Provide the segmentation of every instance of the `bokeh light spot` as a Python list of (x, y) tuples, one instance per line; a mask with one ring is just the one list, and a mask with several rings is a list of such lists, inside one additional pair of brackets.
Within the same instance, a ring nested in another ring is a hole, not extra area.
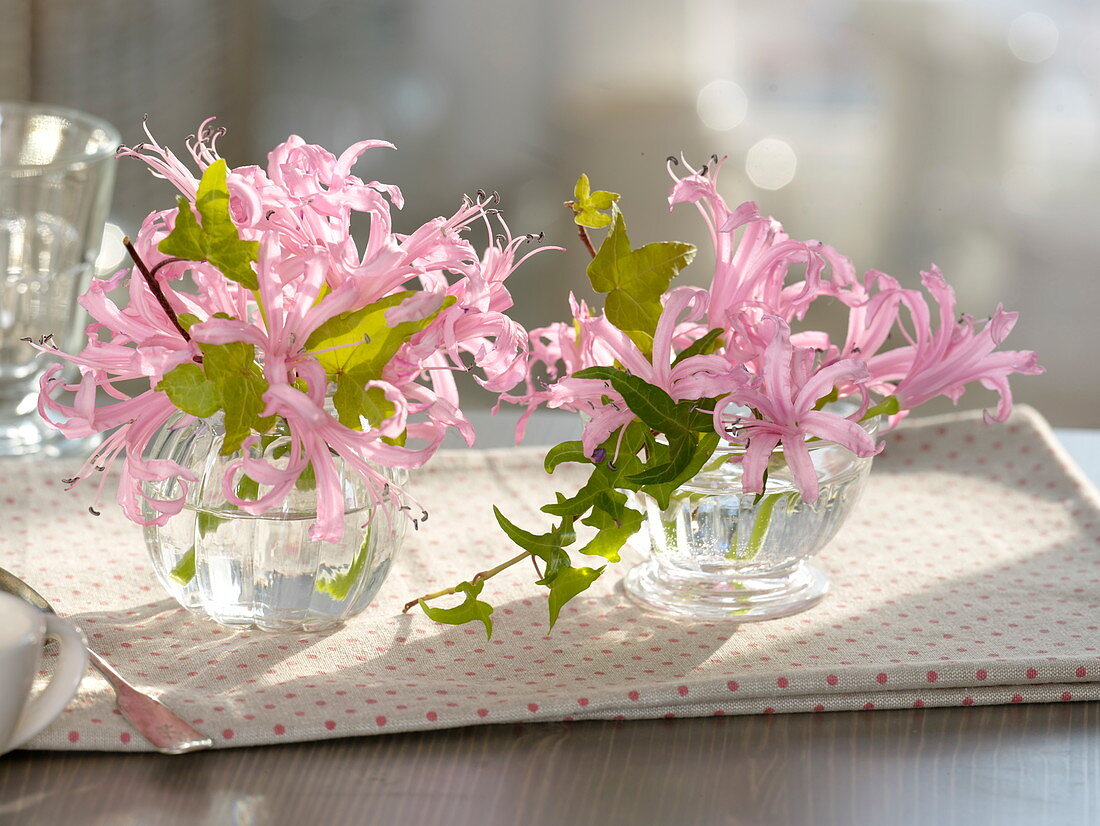
[(749, 179), (758, 187), (769, 190), (778, 190), (790, 183), (794, 178), (797, 167), (797, 157), (791, 145), (782, 139), (774, 138), (765, 138), (754, 144), (747, 153), (745, 167)]
[(1032, 63), (1040, 63), (1050, 58), (1057, 49), (1059, 41), (1059, 28), (1050, 17), (1039, 12), (1027, 12), (1014, 19), (1009, 28), (1007, 37), (1010, 50), (1020, 60)]
[(729, 131), (741, 124), (745, 119), (748, 108), (748, 98), (743, 89), (735, 82), (724, 79), (716, 79), (704, 86), (698, 93), (696, 104), (698, 116), (705, 126), (716, 131)]

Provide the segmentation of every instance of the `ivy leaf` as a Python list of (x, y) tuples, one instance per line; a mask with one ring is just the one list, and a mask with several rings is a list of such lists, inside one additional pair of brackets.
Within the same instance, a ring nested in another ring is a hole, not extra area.
[(362, 419), (366, 419), (370, 425), (376, 427), (395, 413), (395, 406), (385, 395), (384, 391), (378, 387), (365, 387), (365, 380), (360, 379), (358, 375), (339, 373), (336, 377), (336, 390), (333, 396), (333, 403), (342, 425), (354, 430), (362, 430)]
[(570, 600), (588, 588), (600, 575), (607, 566), (602, 566), (596, 569), (585, 567), (578, 568), (568, 567), (561, 569), (549, 584), (550, 592), (548, 601), (550, 629), (552, 629), (557, 620), (562, 607)]
[(242, 500), (255, 501), (259, 498), (259, 482), (246, 475), (242, 475), (236, 486), (236, 496)]
[(190, 313), (179, 313), (177, 319), (184, 330), (189, 331), (192, 326), (200, 321), (199, 317)]
[(683, 412), (669, 394), (662, 389), (646, 382), (641, 378), (621, 372), (610, 379), (613, 388), (620, 394), (627, 405), (634, 414), (652, 429), (668, 434), (670, 438), (679, 432), (684, 432), (690, 430), (682, 419)]
[(869, 409), (862, 418), (861, 421), (866, 421), (881, 415), (896, 415), (900, 410), (900, 403), (896, 396), (890, 395)]
[(678, 354), (673, 362), (673, 367), (688, 358), (698, 355), (708, 355), (717, 351), (722, 344), (721, 337), (725, 331), (719, 327), (709, 331)]
[(255, 360), (255, 350), (253, 345), (240, 342), (232, 342), (220, 345), (199, 344), (203, 354), (203, 369), (207, 379), (216, 385), (221, 395), (225, 432), (221, 452), (222, 456), (234, 454), (252, 431), (267, 432), (274, 423), (274, 417), (260, 417), (265, 406), (262, 397), (267, 390), (268, 384)]
[(401, 346), (413, 336), (428, 326), (441, 311), (455, 302), (454, 296), (446, 296), (435, 310), (423, 318), (400, 322), (390, 327), (386, 320), (386, 312), (414, 295), (413, 291), (401, 291), (359, 309), (334, 316), (315, 330), (306, 341), (306, 350), (328, 350), (314, 355), (337, 386), (333, 400), (340, 422), (349, 428), (362, 430), (362, 418), (376, 425), (393, 413), (393, 406), (378, 389), (365, 389), (367, 382), (381, 378), (385, 368)]
[(621, 429), (613, 432), (601, 446), (605, 453), (605, 461), (593, 466), (593, 470), (588, 480), (575, 495), (569, 498), (559, 497), (556, 503), (542, 507), (543, 512), (562, 517), (577, 517), (587, 512), (599, 499), (602, 494), (615, 493), (616, 488), (631, 490), (638, 489), (638, 485), (631, 483), (629, 477), (643, 469), (637, 454), (643, 445), (647, 443), (648, 429), (639, 421), (635, 420), (626, 426), (625, 432)]
[(202, 418), (211, 416), (223, 407), (223, 400), (218, 385), (207, 379), (203, 367), (193, 362), (187, 362), (179, 365), (167, 373), (156, 386), (156, 390), (164, 392), (176, 407), (188, 414)]
[(548, 586), (561, 570), (570, 567), (570, 558), (568, 553), (562, 549), (554, 549), (549, 553), (548, 557), (544, 559), (545, 564), (545, 568), (543, 577), (535, 582), (537, 584)]
[(672, 279), (693, 260), (696, 250), (693, 245), (675, 242), (650, 243), (638, 249), (631, 248), (622, 213), (612, 207), (613, 225), (587, 269), (591, 284), (597, 292), (606, 293), (605, 314), (609, 321), (624, 332), (638, 332), (652, 336), (662, 310), (660, 298), (668, 289)]
[(592, 540), (579, 550), (582, 554), (602, 556), (612, 563), (620, 561), (619, 552), (628, 539), (640, 529), (644, 520), (644, 515), (612, 497), (598, 497), (589, 517), (581, 521), (583, 524), (596, 528), (598, 532)]
[(696, 445), (694, 454), (689, 463), (679, 475), (671, 481), (660, 484), (651, 484), (638, 488), (653, 498), (662, 510), (667, 509), (672, 494), (675, 490), (698, 474), (701, 469), (712, 456), (721, 438), (716, 432), (712, 432), (700, 435)]
[(227, 166), (225, 159), (220, 159), (205, 169), (196, 194), (195, 205), (202, 222), (201, 226), (196, 219), (189, 201), (181, 195), (178, 199), (179, 209), (173, 231), (158, 244), (158, 250), (167, 255), (194, 261), (208, 261), (230, 279), (251, 290), (258, 290), (259, 284), (251, 263), (258, 260), (259, 241), (242, 241), (230, 213), (230, 193), (226, 182)]
[(573, 528), (572, 519), (566, 519), (545, 534), (537, 535), (520, 528), (507, 519), (495, 505), (493, 509), (499, 525), (505, 533), (517, 546), (538, 556), (550, 565), (553, 551), (560, 551), (575, 541), (576, 536)]
[(574, 220), (577, 225), (592, 228), (602, 228), (608, 226), (611, 222), (611, 217), (602, 211), (608, 210), (621, 196), (617, 193), (599, 190), (592, 192), (588, 176), (582, 172), (575, 186), (574, 193), (574, 200), (566, 204), (574, 210)]
[(458, 605), (450, 608), (435, 608), (428, 605), (423, 599), (419, 600), (420, 607), (430, 619), (444, 624), (459, 625), (478, 620), (484, 624), (488, 640), (492, 635), (492, 623), (491, 616), (494, 609), (487, 603), (476, 599), (484, 587), (484, 582), (472, 583), (466, 580), (455, 587), (455, 592), (465, 594), (465, 601)]
[(623, 371), (616, 368), (603, 366), (592, 366), (573, 373), (573, 378), (602, 380), (610, 382), (613, 376), (622, 375), (628, 375)]
[(657, 465), (649, 466), (642, 472), (631, 476), (631, 481), (641, 485), (667, 483), (679, 477), (692, 461), (697, 447), (697, 438), (690, 432), (679, 432), (668, 437), (668, 461)]
[(583, 444), (581, 441), (565, 441), (551, 448), (547, 453), (544, 460), (544, 468), (546, 473), (553, 473), (557, 466), (566, 462), (579, 463), (584, 463), (592, 461), (584, 454)]

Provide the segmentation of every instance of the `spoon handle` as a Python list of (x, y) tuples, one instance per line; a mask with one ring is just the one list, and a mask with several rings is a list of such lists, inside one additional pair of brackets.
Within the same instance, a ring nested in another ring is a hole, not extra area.
[(199, 732), (164, 705), (133, 687), (96, 653), (89, 650), (89, 658), (92, 665), (105, 677), (115, 690), (119, 710), (135, 729), (159, 751), (168, 754), (180, 754), (210, 748), (213, 741)]

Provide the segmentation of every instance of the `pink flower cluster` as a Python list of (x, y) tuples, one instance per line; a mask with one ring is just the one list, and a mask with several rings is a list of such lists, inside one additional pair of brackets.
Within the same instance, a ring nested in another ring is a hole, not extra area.
[[(874, 395), (896, 397), (899, 412), (890, 419), (893, 425), (913, 409), (940, 395), (956, 401), (973, 381), (999, 393), (1000, 403), (987, 420), (1003, 421), (1012, 410), (1008, 375), (1042, 373), (1033, 351), (997, 351), (1018, 317), (1000, 307), (982, 326), (966, 315), (957, 318), (954, 293), (936, 267), (922, 274), (924, 288), (938, 306), (938, 313), (920, 290), (904, 288), (888, 275), (872, 270), (859, 279), (849, 260), (821, 242), (792, 240), (750, 201), (731, 210), (716, 189), (720, 161), (680, 176), (671, 158), (668, 169), (674, 180), (668, 203), (696, 205), (708, 229), (715, 253), (715, 270), (708, 290), (681, 286), (665, 292), (650, 361), (624, 332), (571, 296), (572, 323), (557, 323), (531, 332), (532, 353), (525, 394), (501, 396), (503, 401), (527, 405), (516, 434), (521, 439), (527, 418), (540, 405), (584, 413), (583, 445), (588, 456), (634, 414), (606, 381), (573, 377), (583, 368), (615, 364), (667, 392), (675, 400), (718, 399), (714, 409), (715, 430), (727, 441), (743, 447), (744, 492), (761, 493), (765, 485), (764, 474), (773, 451), (780, 447), (805, 500), (815, 502), (820, 491), (806, 443), (811, 436), (839, 444), (864, 458), (882, 449), (861, 424)], [(792, 331), (792, 323), (803, 319), (813, 303), (827, 297), (843, 303), (850, 315), (846, 341), (834, 344), (824, 331)], [(713, 329), (720, 331), (720, 345), (714, 353), (693, 355), (673, 363), (679, 353)], [(847, 415), (819, 406), (833, 391), (858, 401)], [(886, 348), (892, 333), (899, 346)]]
[[(262, 415), (282, 417), (290, 433), (289, 459), (277, 464), (259, 454), (252, 435), (222, 481), (227, 501), (248, 513), (261, 513), (284, 500), (309, 462), (316, 476), (318, 516), (313, 538), (333, 542), (342, 535), (343, 497), (335, 464), (336, 455), (364, 478), (380, 498), (393, 494), (375, 465), (415, 469), (433, 455), (451, 426), (473, 443), (473, 429), (461, 412), (452, 370), (474, 369), (478, 381), (492, 392), (507, 390), (524, 377), (529, 335), (504, 313), (513, 305), (504, 281), (525, 259), (517, 248), (531, 237), (512, 238), (487, 195), (466, 201), (453, 215), (432, 220), (407, 235), (393, 231), (391, 207), (402, 208), (403, 197), (398, 187), (355, 177), (350, 170), (365, 150), (392, 145), (382, 141), (361, 141), (337, 156), (294, 135), (269, 154), (267, 167), (246, 166), (228, 170), (229, 210), (241, 239), (259, 242), (256, 293), (229, 279), (209, 263), (176, 261), (156, 247), (174, 229), (177, 209), (151, 213), (143, 223), (133, 245), (155, 277), (176, 316), (197, 316), (187, 338), (179, 332), (136, 267), (94, 282), (79, 301), (92, 317), (84, 350), (74, 355), (49, 350), (79, 368), (79, 380), (69, 384), (59, 363), (42, 377), (39, 413), (71, 438), (110, 433), (73, 482), (123, 457), (118, 500), (128, 518), (141, 524), (161, 524), (183, 508), (188, 485), (197, 481), (191, 469), (147, 454), (150, 439), (180, 411), (156, 386), (174, 367), (202, 359), (197, 345), (243, 342), (254, 346), (267, 384)], [(362, 431), (344, 427), (325, 404), (329, 383), (324, 369), (304, 345), (312, 333), (336, 315), (361, 308), (405, 288), (418, 291), (386, 313), (389, 326), (437, 313), (428, 325), (402, 345), (373, 385), (394, 407), (389, 418)], [(149, 142), (118, 153), (140, 159), (194, 202), (200, 180), (180, 159), (149, 136)], [(200, 173), (218, 160), (216, 132), (206, 120), (187, 146)], [(170, 501), (149, 497), (143, 484), (172, 478), (179, 479), (184, 493)], [(352, 213), (366, 214), (370, 235), (361, 251), (350, 233)], [(260, 483), (263, 494), (255, 501), (240, 498), (236, 487), (242, 473)], [(480, 253), (462, 234), (475, 223), (489, 231), (487, 245)], [(382, 440), (407, 433), (407, 447)], [(124, 303), (111, 297), (115, 290), (126, 290)], [(193, 287), (174, 289), (186, 275)]]

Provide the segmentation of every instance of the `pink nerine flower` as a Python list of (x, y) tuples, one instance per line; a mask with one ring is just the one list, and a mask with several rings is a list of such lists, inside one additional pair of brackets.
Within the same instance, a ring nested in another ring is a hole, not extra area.
[[(761, 384), (756, 388), (745, 387), (733, 390), (716, 407), (714, 415), (716, 429), (731, 441), (745, 446), (743, 465), (744, 493), (763, 493), (764, 473), (773, 450), (781, 444), (798, 489), (808, 503), (816, 502), (819, 492), (817, 476), (805, 441), (809, 437), (815, 437), (841, 445), (861, 457), (875, 456), (882, 448), (859, 422), (867, 409), (867, 392), (857, 410), (847, 417), (815, 408), (818, 401), (838, 385), (851, 384), (858, 386), (870, 378), (866, 365), (858, 359), (842, 359), (822, 368), (814, 369), (815, 353), (812, 349), (794, 347), (789, 325), (779, 317), (768, 316), (763, 325), (771, 328), (771, 339), (762, 357)], [(756, 414), (738, 417), (731, 433), (727, 433), (727, 410), (732, 404), (751, 409)]]
[[(606, 381), (574, 378), (575, 373), (592, 366), (616, 367), (666, 391), (674, 400), (713, 399), (715, 429), (721, 436), (744, 447), (744, 491), (762, 493), (763, 474), (772, 452), (780, 448), (801, 493), (809, 503), (818, 499), (818, 484), (806, 441), (815, 437), (842, 445), (863, 458), (879, 449), (860, 421), (869, 407), (870, 393), (896, 398), (883, 404), (895, 425), (908, 411), (941, 394), (955, 401), (972, 381), (1000, 394), (1000, 404), (990, 419), (1003, 420), (1011, 411), (1010, 375), (1042, 373), (1033, 351), (997, 351), (1017, 317), (999, 308), (980, 331), (968, 315), (956, 321), (954, 294), (937, 269), (923, 274), (925, 286), (940, 306), (938, 327), (922, 294), (875, 270), (858, 277), (851, 261), (821, 242), (794, 240), (750, 201), (731, 209), (716, 190), (722, 160), (716, 157), (698, 170), (670, 159), (669, 171), (674, 180), (668, 204), (694, 203), (703, 219), (713, 245), (714, 267), (708, 289), (673, 288), (660, 297), (664, 306), (649, 355), (641, 352), (628, 334), (571, 296), (573, 324), (556, 324), (534, 331), (526, 393), (500, 396), (502, 400), (528, 406), (516, 432), (521, 438), (525, 421), (539, 405), (578, 411), (586, 417), (583, 442), (588, 455), (612, 433), (636, 417)], [(821, 299), (834, 299), (848, 312), (848, 332), (843, 347), (834, 345), (822, 330), (790, 328)], [(680, 356), (704, 335), (715, 336), (709, 355)], [(847, 417), (831, 411), (830, 400), (858, 398), (857, 410)], [(912, 331), (899, 318), (904, 307), (911, 321)]]
[(939, 305), (939, 325), (933, 330), (931, 313), (922, 295), (915, 291), (905, 291), (899, 300), (909, 309), (915, 331), (915, 339), (900, 325), (910, 344), (874, 356), (867, 361), (876, 382), (892, 382), (902, 410), (918, 407), (936, 396), (944, 395), (956, 403), (970, 382), (977, 381), (1000, 396), (995, 414), (984, 413), (987, 421), (1004, 421), (1011, 413), (1012, 397), (1007, 378), (1014, 373), (1034, 375), (1044, 372), (1033, 351), (997, 351), (1015, 324), (1018, 314), (1004, 311), (1000, 304), (981, 330), (975, 330), (974, 320), (966, 314), (957, 319), (954, 290), (948, 285), (938, 268), (922, 273), (922, 283)]
[[(203, 364), (202, 346), (245, 344), (252, 348), (264, 382), (262, 417), (279, 417), (289, 434), (289, 452), (277, 463), (264, 457), (255, 432), (244, 440), (240, 456), (230, 462), (222, 485), (227, 503), (253, 514), (281, 504), (304, 469), (311, 464), (316, 480), (318, 518), (312, 536), (334, 542), (343, 532), (342, 498), (336, 457), (364, 478), (377, 499), (399, 495), (373, 465), (414, 469), (429, 459), (453, 426), (472, 444), (475, 433), (461, 411), (452, 371), (472, 370), (481, 385), (498, 392), (508, 390), (525, 376), (528, 332), (506, 315), (513, 302), (504, 282), (525, 259), (518, 249), (533, 236), (512, 237), (492, 206), (497, 196), (466, 200), (458, 210), (404, 234), (393, 232), (391, 208), (403, 206), (398, 188), (351, 175), (352, 166), (366, 149), (391, 146), (383, 141), (360, 141), (338, 156), (293, 136), (270, 153), (266, 170), (253, 166), (227, 170), (228, 213), (241, 240), (260, 243), (254, 273), (260, 288), (252, 291), (208, 262), (174, 259), (157, 249), (177, 222), (177, 209), (149, 214), (133, 245), (147, 273), (137, 267), (94, 282), (80, 301), (92, 317), (83, 351), (72, 355), (41, 346), (78, 367), (81, 378), (70, 384), (55, 366), (41, 379), (41, 414), (71, 438), (113, 431), (73, 482), (123, 456), (123, 480), (118, 496), (126, 516), (141, 524), (161, 524), (182, 508), (194, 474), (176, 463), (144, 456), (152, 436), (180, 412), (157, 385), (179, 365)], [(370, 335), (329, 348), (307, 350), (307, 341), (331, 320), (380, 303), (386, 337), (402, 329), (382, 363), (354, 387), (386, 404), (388, 411), (380, 420), (341, 421), (332, 408), (330, 383), (338, 378), (324, 353), (371, 344)], [(149, 135), (149, 144), (120, 150), (120, 155), (140, 158), (193, 204), (201, 178)], [(215, 132), (206, 120), (187, 146), (200, 174), (218, 161)], [(143, 483), (178, 478), (181, 496), (168, 502), (148, 497)], [(361, 251), (350, 234), (355, 212), (367, 213), (371, 230)], [(243, 474), (261, 485), (257, 499), (241, 498), (237, 484)], [(480, 252), (463, 235), (473, 225), (484, 225), (488, 240)], [(118, 385), (135, 380), (146, 388), (135, 395)], [(127, 302), (118, 304), (108, 294), (128, 287)], [(72, 405), (59, 400), (65, 391), (76, 394)], [(97, 402), (97, 389), (110, 400)], [(192, 287), (176, 289), (185, 278)]]

